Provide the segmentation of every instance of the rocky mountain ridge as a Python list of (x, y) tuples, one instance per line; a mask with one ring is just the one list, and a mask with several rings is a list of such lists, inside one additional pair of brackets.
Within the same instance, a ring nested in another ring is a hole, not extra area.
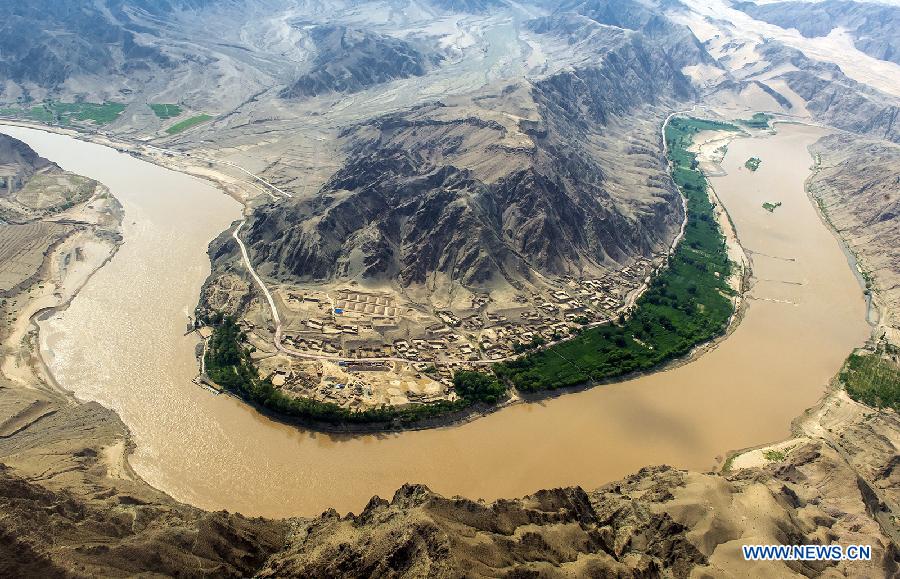
[[(70, 405), (52, 394), (0, 388), (0, 427), (38, 397), (55, 410), (0, 438), (0, 555), (0, 572), (7, 576), (120, 577), (147, 574), (199, 577), (408, 577), (585, 576), (652, 577), (725, 576), (743, 571), (770, 576), (818, 576), (826, 573), (889, 577), (900, 571), (900, 552), (871, 513), (897, 508), (890, 443), (864, 444), (864, 440), (884, 441), (885, 429), (896, 428), (896, 417), (884, 412), (875, 413), (846, 399), (822, 406), (826, 440), (811, 439), (794, 446), (785, 459), (724, 475), (651, 467), (590, 492), (574, 487), (539, 491), (530, 496), (487, 503), (459, 497), (445, 498), (420, 485), (403, 485), (390, 501), (374, 497), (358, 515), (327, 511), (320, 516), (275, 521), (221, 512), (212, 513), (177, 503), (132, 474), (122, 453), (125, 428), (114, 414), (94, 403)], [(740, 557), (740, 543), (871, 544), (874, 558), (865, 562), (746, 562)]]
[(896, 31), (900, 26), (900, 7), (881, 3), (844, 0), (827, 0), (820, 2), (778, 2), (763, 4), (757, 4), (753, 2), (740, 2), (735, 7), (746, 12), (755, 18), (787, 29), (794, 28), (807, 37), (817, 37), (826, 36), (839, 27), (847, 29), (853, 37), (855, 46), (863, 52), (876, 58), (900, 64), (900, 43)]
[(8, 172), (19, 175), (24, 179), (43, 169), (50, 167), (58, 167), (50, 161), (38, 155), (33, 149), (17, 139), (4, 134), (0, 134), (0, 166)]
[(308, 32), (317, 52), (311, 68), (290, 86), (281, 92), (283, 98), (312, 97), (333, 92), (352, 93), (379, 84), (400, 78), (425, 75), (429, 69), (441, 61), (440, 54), (424, 52), (409, 42), (387, 36), (343, 26), (332, 26), (325, 25), (314, 27)]
[[(526, 84), (510, 84), (493, 92), (421, 106), (358, 125), (341, 133), (346, 157), (343, 165), (312, 199), (280, 202), (255, 212), (247, 232), (254, 261), (271, 276), (302, 281), (331, 281), (338, 279), (398, 280), (401, 285), (433, 285), (438, 275), (482, 291), (504, 282), (512, 284), (537, 277), (595, 272), (662, 249), (680, 222), (680, 204), (666, 177), (658, 131), (666, 110), (693, 95), (692, 87), (669, 56), (672, 50), (652, 37), (584, 20), (580, 25), (592, 27), (591, 44), (597, 64), (564, 70)], [(564, 34), (567, 21), (559, 19), (534, 25), (540, 34)]]

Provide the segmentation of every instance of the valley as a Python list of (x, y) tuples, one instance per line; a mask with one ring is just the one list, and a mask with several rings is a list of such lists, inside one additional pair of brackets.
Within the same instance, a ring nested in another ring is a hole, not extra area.
[[(898, 439), (897, 188), (900, 88), (891, 30), (897, 7), (854, 2), (615, 1), (287, 0), (111, 0), (66, 4), (38, 1), (6, 7), (0, 43), (0, 481), (0, 573), (21, 576), (73, 575), (322, 576), (893, 576), (900, 571)], [(869, 561), (746, 561), (741, 544), (871, 544)]]
[[(806, 259), (793, 249), (791, 263), (767, 259), (753, 269), (761, 279), (807, 280), (799, 286), (760, 281), (753, 304), (729, 338), (691, 363), (672, 370), (537, 403), (519, 404), (455, 428), (384, 435), (320, 434), (275, 422), (230, 396), (214, 396), (192, 383), (197, 373), (192, 336), (183, 336), (192, 296), (202, 277), (202, 254), (195, 254), (197, 276), (191, 285), (184, 276), (185, 259), (172, 259), (162, 244), (173, 237), (170, 215), (181, 214), (197, 231), (200, 206), (208, 216), (213, 198), (228, 200), (201, 182), (187, 180), (206, 190), (202, 206), (178, 194), (131, 211), (146, 217), (134, 224), (130, 251), (142, 252), (142, 259), (121, 260), (133, 295), (111, 290), (119, 284), (113, 262), (101, 270), (64, 314), (42, 323), (42, 348), (53, 355), (47, 362), (59, 381), (83, 398), (99, 400), (115, 409), (132, 429), (136, 447), (130, 461), (145, 480), (182, 500), (210, 508), (226, 507), (252, 514), (285, 515), (316, 512), (324, 502), (340, 509), (357, 510), (374, 492), (385, 495), (413, 476), (439, 492), (495, 498), (571, 480), (596, 486), (656, 460), (705, 471), (724, 459), (723, 449), (749, 447), (785, 436), (791, 419), (815, 401), (850, 349), (867, 334), (861, 292), (838, 246), (805, 196), (803, 181), (811, 159), (805, 147), (816, 139), (817, 131), (784, 125), (780, 136), (738, 139), (730, 143), (726, 177), (712, 177), (713, 186), (733, 219), (743, 243), (764, 255), (786, 256), (788, 240), (765, 219), (760, 203), (748, 197), (765, 185), (758, 178), (791, 183), (792, 211), (785, 220), (804, 215), (808, 233), (819, 241), (807, 244)], [(36, 133), (25, 133), (41, 153), (81, 164), (79, 148), (93, 145), (51, 134), (44, 145)], [(147, 302), (162, 282), (179, 279), (185, 295), (181, 304), (159, 297)], [(128, 214), (129, 199), (143, 200), (125, 180), (112, 190)], [(83, 332), (105, 336), (103, 351), (117, 351), (116, 361), (91, 355), (97, 337), (85, 341)], [(833, 312), (829, 333), (808, 326), (821, 306)], [(114, 184), (134, 172), (98, 173), (99, 168), (71, 166)], [(766, 161), (756, 173), (738, 169), (751, 150)], [(680, 437), (665, 436), (644, 420), (633, 420), (635, 408)], [(154, 172), (163, 170), (108, 149), (110, 155)], [(235, 212), (206, 227), (210, 238)], [(601, 452), (602, 460), (585, 462), (571, 459)], [(159, 314), (143, 316), (148, 303), (159, 303)], [(132, 389), (133, 377), (158, 386)], [(100, 166), (116, 166), (114, 162), (93, 152)], [(153, 348), (151, 343), (172, 343), (172, 351)], [(242, 490), (270, 488), (265, 495)], [(122, 250), (130, 246), (127, 226)], [(478, 448), (477, 452), (457, 453), (460, 448)], [(771, 398), (760, 395), (761, 387), (773, 393)], [(763, 369), (756, 363), (761, 358), (769, 361)], [(193, 242), (202, 248), (202, 234)]]

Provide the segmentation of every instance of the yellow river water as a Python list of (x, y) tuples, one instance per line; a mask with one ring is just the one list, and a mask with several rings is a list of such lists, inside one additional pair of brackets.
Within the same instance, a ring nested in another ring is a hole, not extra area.
[[(465, 425), (401, 434), (338, 436), (321, 434), (273, 422), (229, 396), (215, 396), (191, 382), (197, 371), (194, 355), (195, 338), (182, 336), (208, 270), (207, 243), (240, 216), (240, 206), (208, 183), (75, 138), (16, 127), (0, 127), (68, 170), (95, 178), (108, 186), (125, 208), (124, 243), (112, 261), (97, 273), (67, 309), (41, 324), (41, 349), (57, 380), (82, 400), (95, 400), (115, 410), (132, 431), (136, 447), (130, 462), (147, 481), (180, 500), (206, 508), (270, 516), (315, 515), (330, 507), (358, 512), (372, 495), (390, 496), (403, 482), (424, 483), (441, 494), (489, 499), (520, 496), (542, 488), (579, 484), (589, 489), (655, 463), (707, 471), (728, 451), (778, 440), (788, 435), (790, 420), (816, 402), (850, 350), (864, 340), (868, 331), (862, 292), (838, 244), (803, 191), (812, 160), (806, 148), (822, 134), (821, 129), (781, 124), (777, 136), (733, 141), (723, 164), (729, 175), (712, 179), (744, 246), (752, 252), (754, 276), (746, 318), (728, 339), (693, 363), (630, 381), (509, 408)], [(763, 163), (755, 174), (742, 167), (748, 157), (759, 156)], [(761, 209), (764, 201), (783, 202), (773, 214)]]

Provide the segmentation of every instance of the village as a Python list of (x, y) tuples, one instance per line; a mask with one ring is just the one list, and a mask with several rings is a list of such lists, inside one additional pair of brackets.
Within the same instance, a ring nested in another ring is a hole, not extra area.
[(260, 378), (270, 378), (274, 386), (289, 395), (330, 402), (352, 410), (456, 400), (451, 378), (457, 370), (478, 370), (571, 337), (586, 328), (610, 322), (624, 315), (648, 282), (651, 273), (663, 265), (666, 254), (656, 254), (652, 259), (640, 258), (627, 267), (599, 278), (579, 279), (568, 275), (543, 291), (516, 294), (511, 303), (495, 304), (488, 294), (473, 294), (470, 307), (463, 309), (431, 309), (398, 298), (397, 293), (363, 288), (352, 282), (340, 288), (274, 286), (272, 293), (282, 324), (278, 338), (263, 304), (256, 303), (241, 320)]

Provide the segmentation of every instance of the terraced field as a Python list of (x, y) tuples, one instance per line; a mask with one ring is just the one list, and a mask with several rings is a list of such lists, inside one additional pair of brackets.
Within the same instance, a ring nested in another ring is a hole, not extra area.
[(36, 222), (22, 225), (0, 225), (0, 293), (8, 292), (35, 274), (39, 269), (44, 259), (44, 255), (50, 246), (64, 235), (66, 227), (51, 223)]
[(76, 175), (58, 172), (37, 174), (28, 181), (23, 189), (16, 194), (16, 201), (27, 208), (33, 210), (54, 212), (64, 210), (76, 204), (86, 201), (93, 193), (97, 184), (94, 180)]

